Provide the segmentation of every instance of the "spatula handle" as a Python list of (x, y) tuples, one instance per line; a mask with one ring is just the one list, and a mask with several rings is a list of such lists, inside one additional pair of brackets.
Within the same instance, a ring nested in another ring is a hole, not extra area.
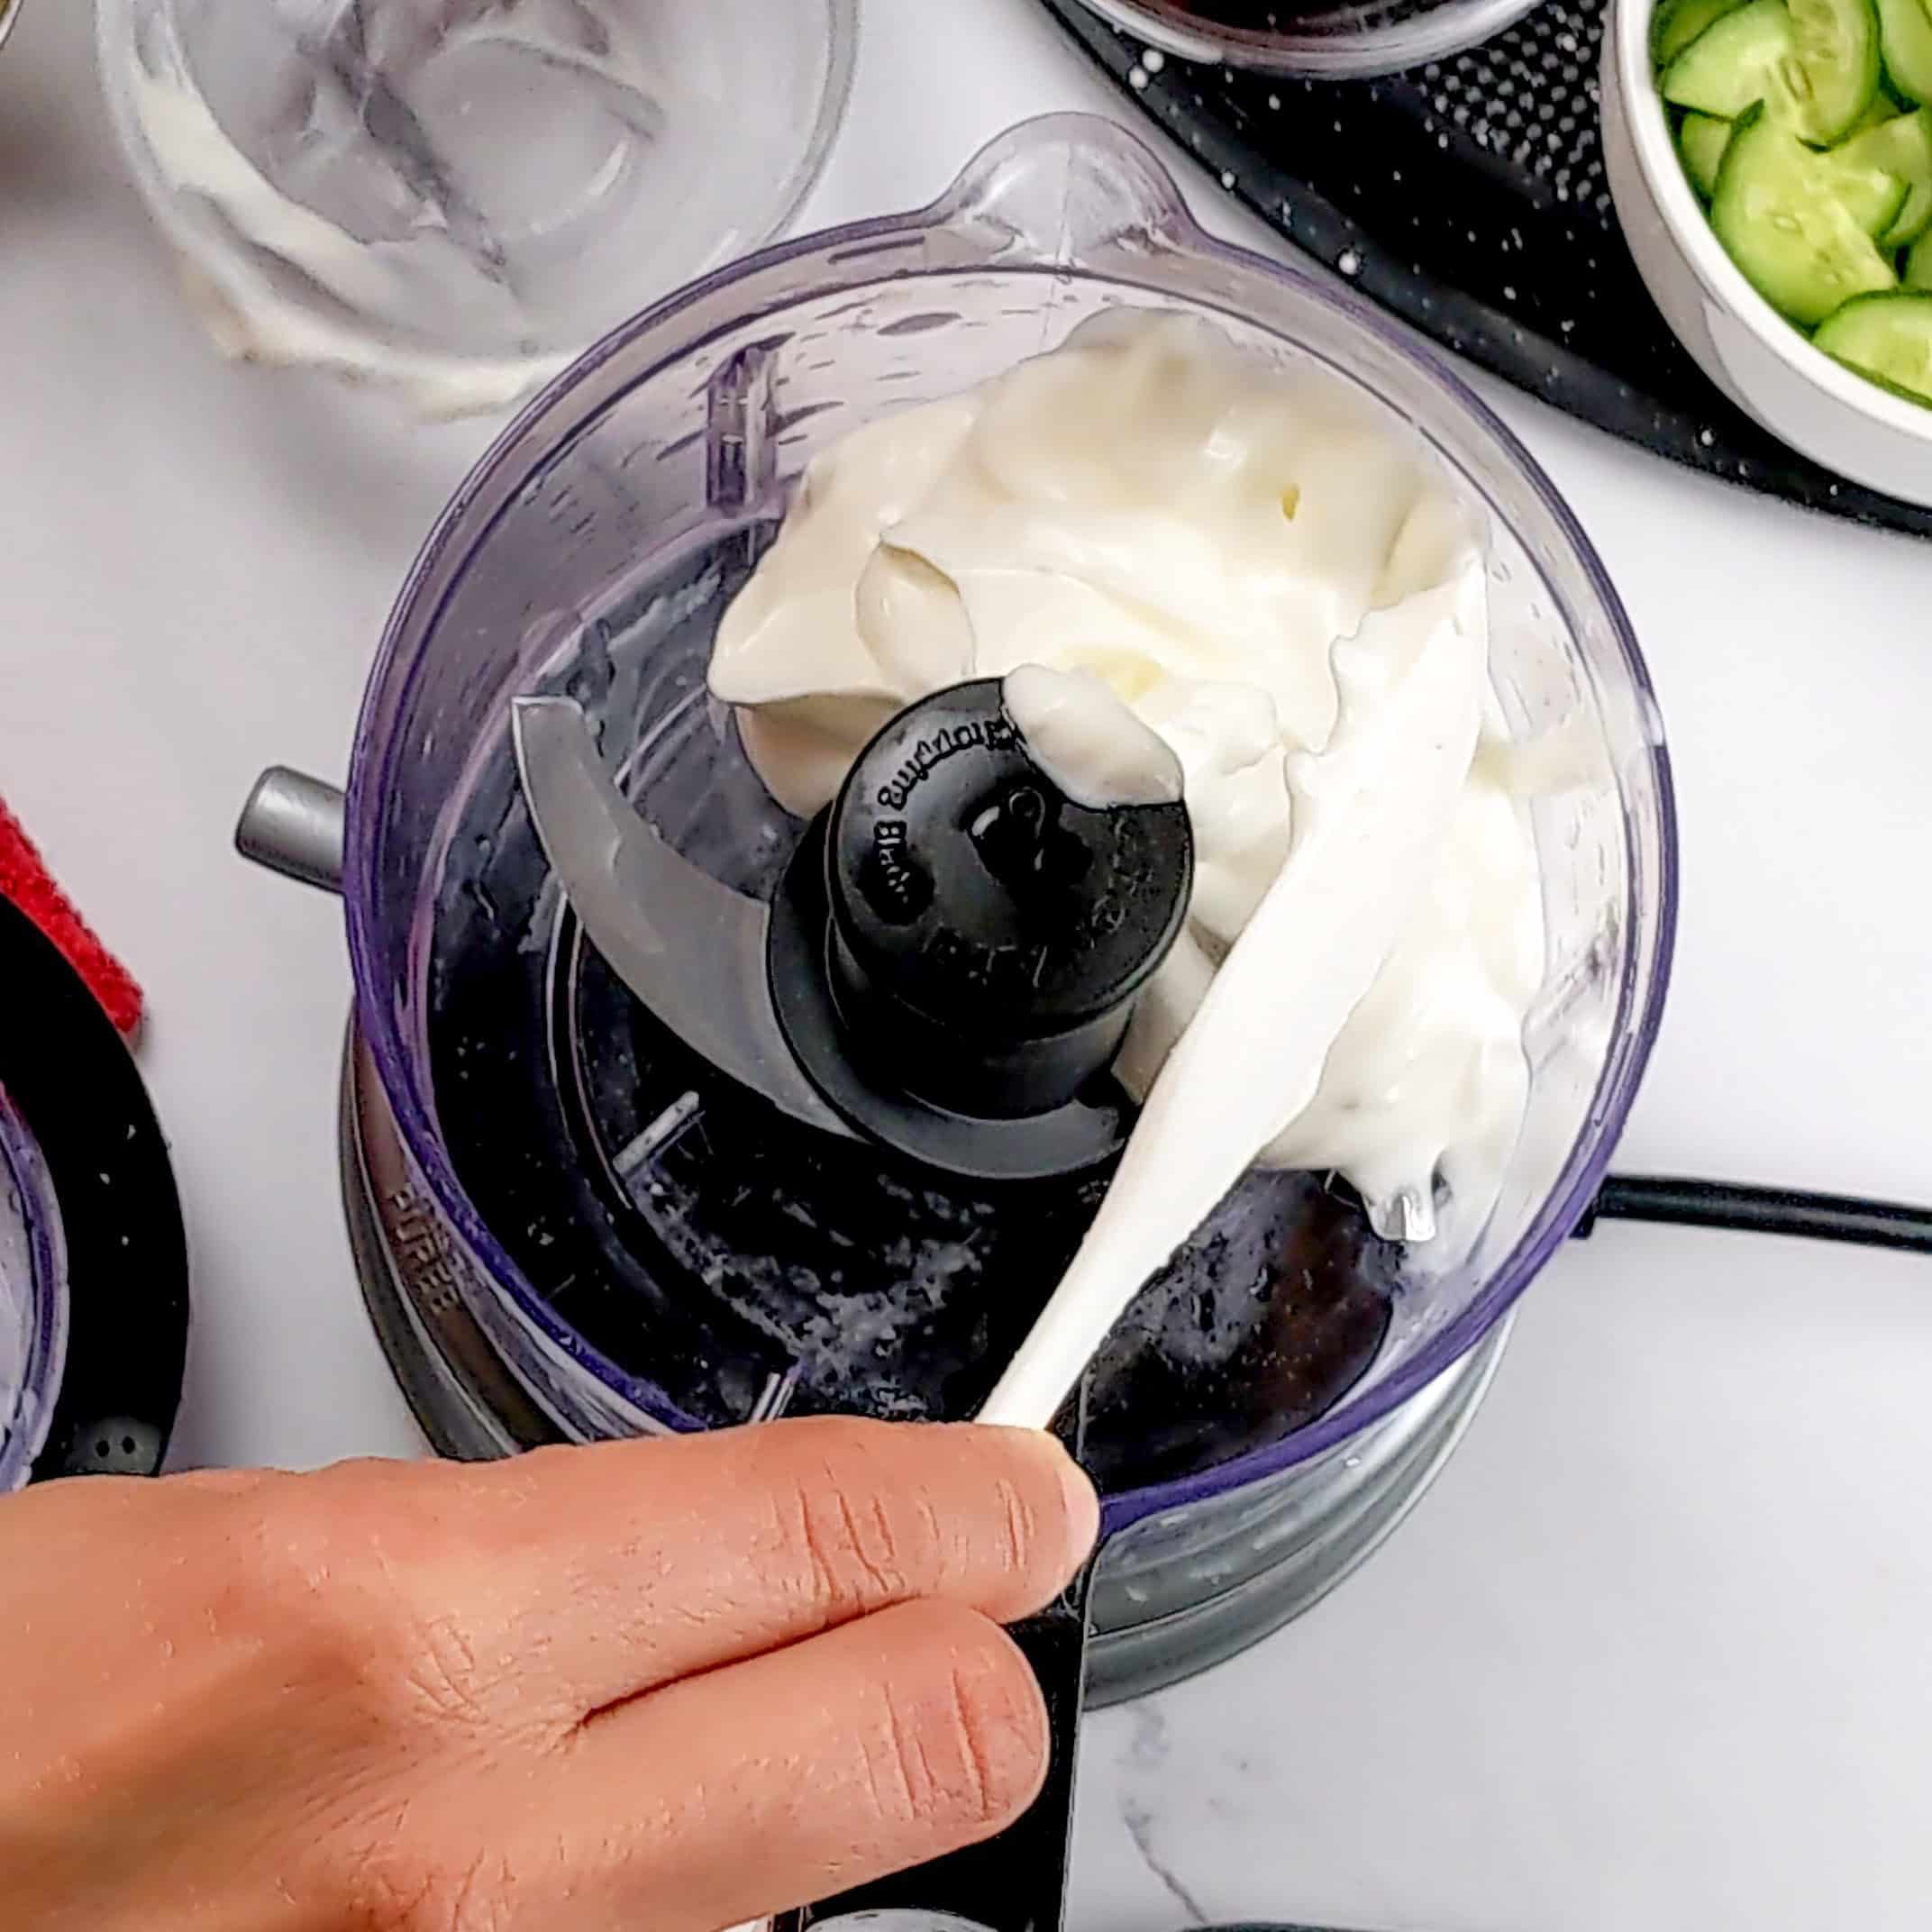
[(1051, 1758), (1045, 1786), (1031, 1810), (996, 1838), (808, 1909), (779, 1923), (779, 1932), (843, 1932), (847, 1922), (861, 1914), (890, 1916), (868, 1918), (864, 1932), (1060, 1932), (1065, 1900), (1079, 1727), (1089, 1631), (1088, 1608), (1094, 1567), (1090, 1561), (1054, 1606), (1011, 1631), (1039, 1679), (1049, 1717)]

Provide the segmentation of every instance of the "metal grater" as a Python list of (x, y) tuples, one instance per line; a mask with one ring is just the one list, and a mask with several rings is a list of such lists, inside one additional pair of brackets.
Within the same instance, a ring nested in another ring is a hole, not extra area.
[(1643, 286), (1617, 223), (1601, 159), (1597, 72), (1603, 26), (1603, 0), (1550, 0), (1484, 46), (1404, 74), (1374, 81), (1304, 81), (1156, 58), (1071, 0), (1044, 0), (1064, 27), (1168, 132), (1220, 175), (1224, 186), (1291, 241), (1433, 340), (1571, 415), (1703, 473), (1857, 522), (1932, 537), (1932, 514), (1839, 479), (1770, 437), (1718, 390), (1675, 340)]

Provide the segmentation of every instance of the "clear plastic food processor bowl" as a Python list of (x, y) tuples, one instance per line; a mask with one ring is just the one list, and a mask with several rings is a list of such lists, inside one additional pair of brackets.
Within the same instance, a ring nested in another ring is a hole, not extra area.
[(0, 1495), (23, 1485), (47, 1438), (65, 1359), (68, 1306), (59, 1216), (37, 1145), (4, 1089), (0, 1089)]
[[(1378, 1354), (1340, 1403), (1311, 1422), (1197, 1472), (1109, 1496), (1114, 1531), (1329, 1457), (1459, 1363), (1488, 1336), (1591, 1202), (1636, 1089), (1661, 1015), (1673, 929), (1675, 843), (1669, 773), (1652, 690), (1625, 615), (1590, 546), (1540, 469), (1472, 393), (1356, 300), (1204, 236), (1150, 152), (1107, 123), (1061, 116), (1025, 125), (989, 146), (935, 206), (781, 245), (699, 283), (612, 334), (549, 389), (498, 442), (442, 518), (401, 597), (374, 672), (354, 753), (345, 882), (360, 1022), (424, 1191), (451, 1231), (450, 1288), (565, 1433), (584, 1438), (681, 1425), (662, 1385), (610, 1359), (526, 1275), (458, 1175), (431, 1070), (430, 1024), (438, 963), (458, 926), (493, 915), (482, 875), (490, 847), (528, 825), (506, 770), (510, 698), (536, 688), (572, 689), (601, 720), (606, 753), (657, 801), (688, 746), (702, 746), (693, 818), (660, 825), (690, 856), (739, 888), (769, 877), (788, 833), (702, 688), (706, 646), (732, 581), (733, 548), (770, 521), (811, 457), (873, 415), (958, 391), (1059, 343), (1085, 317), (1125, 304), (1208, 316), (1241, 344), (1347, 387), (1399, 437), (1418, 437), (1488, 530), (1499, 697), (1516, 734), (1559, 734), (1573, 781), (1533, 806), (1551, 945), (1547, 982), (1526, 1025), (1534, 1088), (1523, 1140), (1491, 1222), (1464, 1262), (1400, 1290)], [(502, 943), (542, 949), (549, 930), (533, 927)]]

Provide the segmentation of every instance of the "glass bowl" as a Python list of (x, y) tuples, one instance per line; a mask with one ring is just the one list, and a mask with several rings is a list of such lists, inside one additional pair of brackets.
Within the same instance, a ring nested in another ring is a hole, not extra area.
[(4, 1089), (0, 1089), (0, 1495), (23, 1487), (48, 1437), (65, 1361), (69, 1306), (59, 1211), (36, 1142)]
[(850, 90), (859, 0), (100, 0), (97, 35), (102, 77), (116, 132), (156, 221), (182, 260), (189, 291), (228, 351), (270, 364), (314, 365), (402, 390), (428, 415), (475, 414), (522, 399), (604, 331), (669, 290), (759, 245), (788, 223), (820, 169)]
[(1333, 79), (1378, 77), (1446, 58), (1495, 37), (1529, 13), (1538, 0), (1307, 0), (1301, 5), (1276, 5), (1265, 0), (1081, 0), (1089, 9), (1158, 52), (1222, 66)]
[[(989, 147), (934, 207), (792, 242), (702, 281), (606, 337), (523, 414), (472, 474), (433, 533), (400, 596), (369, 687), (351, 762), (344, 886), (360, 1028), (414, 1171), (408, 1192), (444, 1229), (447, 1287), (565, 1434), (581, 1438), (693, 1426), (665, 1372), (600, 1339), (597, 1284), (579, 1276), (540, 1290), (526, 1262), (551, 1236), (472, 1195), (451, 1146), (516, 1130), (453, 1108), (431, 1051), (456, 967), (481, 933), (492, 973), (537, 972), (559, 942), (554, 887), (507, 899), (505, 853), (532, 843), (506, 743), (509, 702), (532, 688), (570, 689), (602, 724), (607, 753), (673, 843), (733, 885), (752, 889), (782, 861), (786, 828), (703, 688), (709, 634), (753, 540), (814, 453), (877, 413), (954, 392), (1056, 344), (1085, 317), (1125, 304), (1202, 314), (1249, 349), (1343, 387), (1396, 436), (1415, 439), (1488, 532), (1496, 690), (1513, 734), (1563, 745), (1570, 782), (1533, 807), (1549, 942), (1549, 975), (1525, 1029), (1533, 1084), (1526, 1127), (1494, 1216), (1461, 1261), (1401, 1287), (1363, 1374), (1324, 1412), (1243, 1441), (1209, 1466), (1109, 1488), (1108, 1526), (1183, 1517), (1193, 1506), (1332, 1456), (1469, 1357), (1573, 1229), (1593, 1198), (1642, 1076), (1661, 1016), (1674, 930), (1676, 843), (1670, 773), (1652, 688), (1621, 606), (1577, 524), (1528, 454), (1460, 381), (1349, 295), (1210, 240), (1193, 224), (1171, 178), (1138, 141), (1104, 121), (1060, 115), (1024, 125)], [(492, 1061), (557, 1054), (556, 1043), (515, 1032), (485, 1045)]]

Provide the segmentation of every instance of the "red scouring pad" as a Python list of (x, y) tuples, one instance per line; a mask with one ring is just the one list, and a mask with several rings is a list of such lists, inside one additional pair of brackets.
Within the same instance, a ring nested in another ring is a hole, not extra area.
[(143, 1010), (143, 997), (137, 983), (92, 932), (50, 876), (35, 847), (4, 803), (0, 803), (0, 892), (39, 926), (82, 978), (122, 1035), (131, 1039), (140, 1028)]

